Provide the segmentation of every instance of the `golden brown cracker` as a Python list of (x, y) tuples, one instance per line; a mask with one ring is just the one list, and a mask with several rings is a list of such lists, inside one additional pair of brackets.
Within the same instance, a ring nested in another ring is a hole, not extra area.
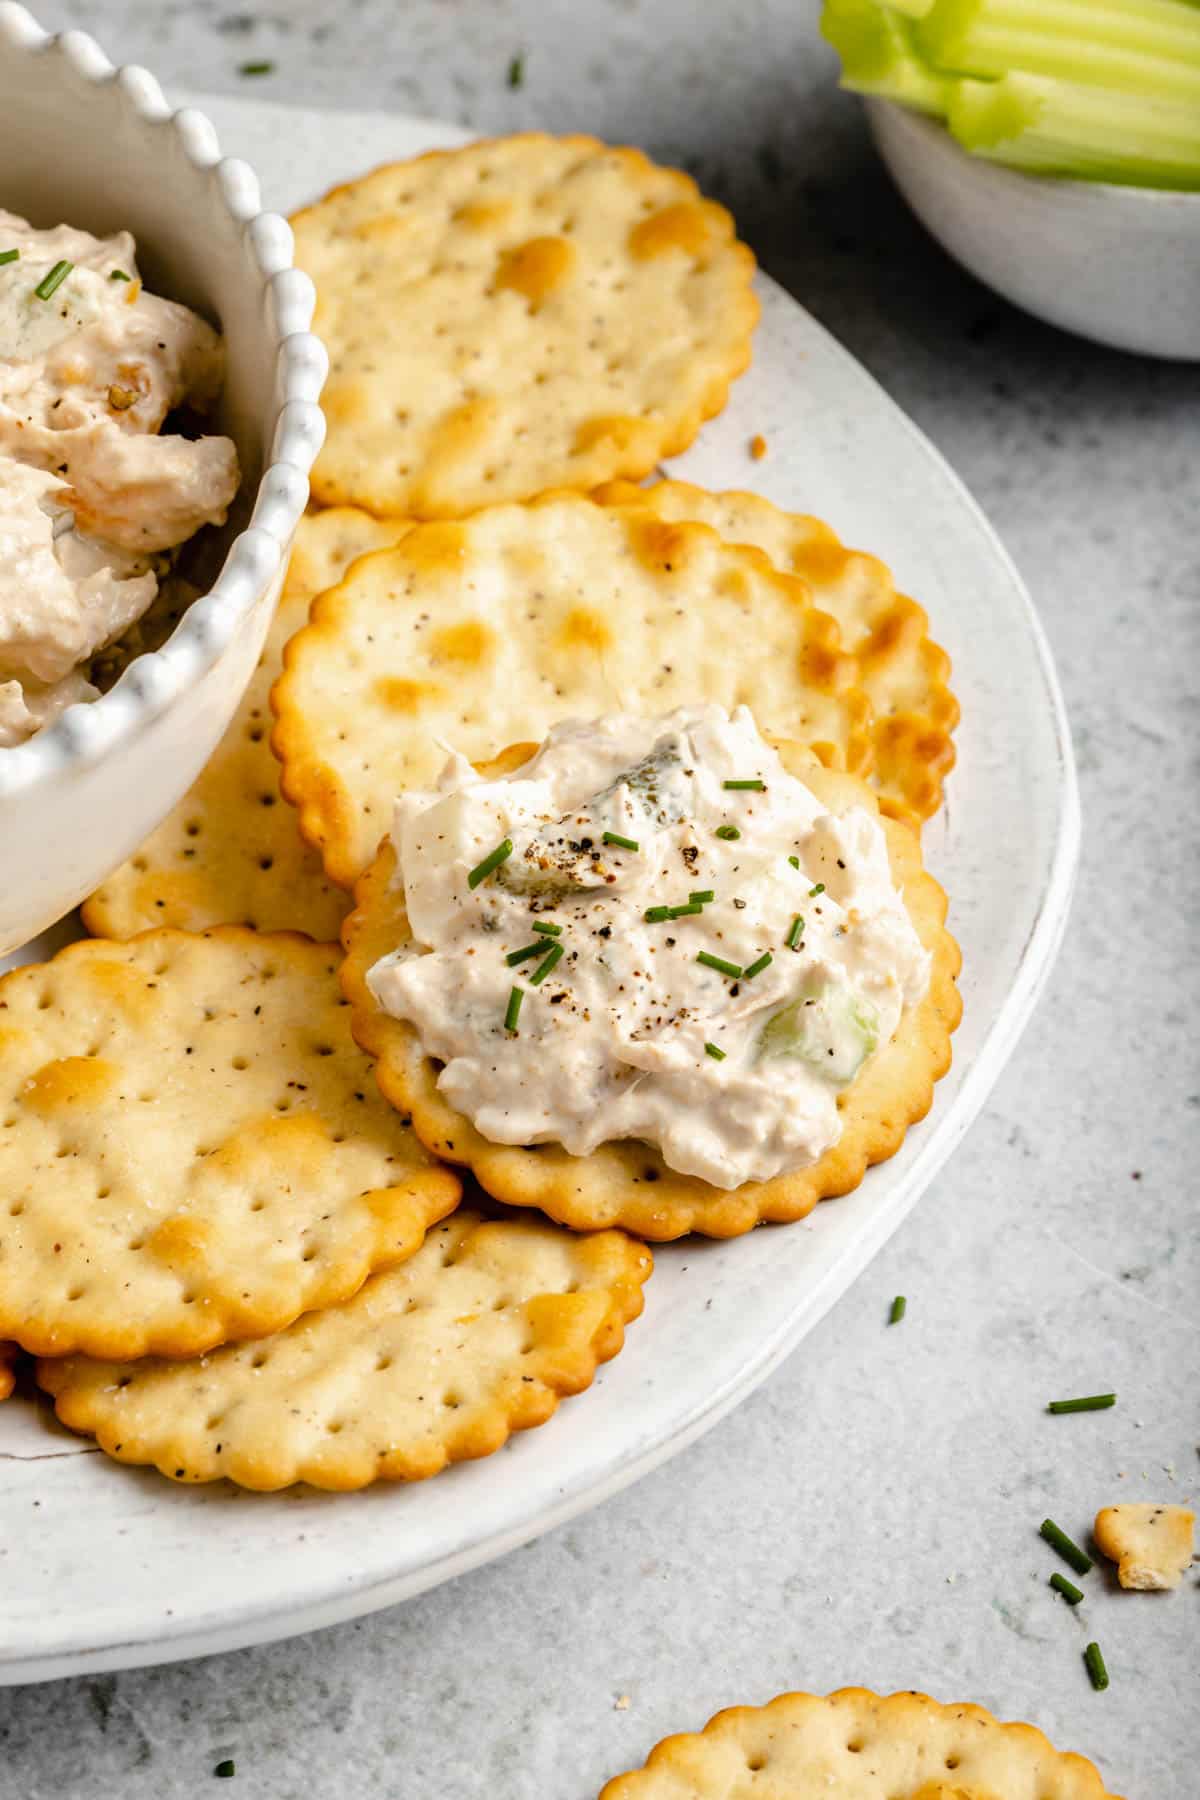
[(354, 1046), (336, 978), (337, 951), (292, 934), (255, 934), (237, 926), (199, 935), (159, 931), (122, 943), (92, 939), (71, 944), (49, 963), (23, 966), (0, 979), (0, 1335), (40, 1355), (182, 1356), (282, 1328), (302, 1311), (349, 1297), (373, 1270), (412, 1255), (429, 1227), (457, 1204), (459, 1179), (427, 1156), (407, 1124), (377, 1096), (368, 1061)]
[(124, 939), (160, 925), (197, 932), (217, 923), (239, 923), (261, 930), (296, 929), (321, 942), (336, 938), (346, 907), (345, 895), (325, 877), (319, 857), (300, 837), (293, 810), (281, 801), (278, 766), (269, 748), (269, 691), (279, 672), (284, 644), (306, 621), (311, 597), (339, 580), (356, 556), (396, 541), (407, 527), (403, 521), (379, 520), (356, 508), (336, 508), (305, 516), (300, 522), (282, 594), (260, 661), (228, 731), (190, 790), (150, 837), (83, 903), (83, 922), (92, 935)]
[(700, 1733), (672, 1736), (657, 1744), (643, 1768), (608, 1781), (598, 1800), (758, 1800), (920, 1800), (1114, 1800), (1095, 1766), (1076, 1753), (1060, 1752), (1033, 1725), (1001, 1722), (977, 1704), (943, 1704), (915, 1691), (881, 1697), (864, 1689), (846, 1688), (825, 1696), (788, 1692), (762, 1707), (738, 1707), (719, 1712)]
[(1093, 1536), (1104, 1557), (1118, 1563), (1118, 1581), (1123, 1588), (1154, 1592), (1176, 1588), (1192, 1561), (1195, 1514), (1192, 1509), (1176, 1504), (1146, 1502), (1121, 1504), (1102, 1509), (1096, 1516)]
[(0, 1341), (0, 1401), (4, 1400), (12, 1393), (15, 1382), (15, 1360), (18, 1352), (15, 1344)]
[[(371, 965), (409, 938), (402, 890), (392, 886), (395, 855), (388, 841), (357, 887), (357, 907), (343, 926), (347, 957), (341, 979), (354, 1010), (353, 1028), (358, 1041), (377, 1058), (376, 1072), (383, 1093), (412, 1120), (415, 1131), (435, 1154), (468, 1166), (486, 1191), (511, 1204), (536, 1207), (577, 1231), (620, 1226), (653, 1240), (674, 1239), (692, 1230), (714, 1237), (738, 1236), (761, 1222), (799, 1220), (819, 1201), (857, 1187), (867, 1167), (896, 1154), (907, 1131), (931, 1106), (934, 1084), (950, 1066), (950, 1038), (962, 1010), (955, 979), (960, 965), (959, 949), (944, 927), (947, 898), (923, 867), (916, 835), (895, 821), (883, 820), (894, 878), (933, 965), (926, 999), (903, 1015), (897, 1033), (841, 1095), (842, 1133), (838, 1143), (812, 1165), (728, 1191), (670, 1169), (656, 1149), (638, 1141), (610, 1141), (587, 1157), (575, 1157), (554, 1142), (527, 1148), (492, 1144), (446, 1102), (437, 1087), (437, 1066), (424, 1055), (415, 1028), (382, 1012), (365, 980)], [(851, 777), (823, 770), (793, 746), (776, 744), (787, 765), (832, 807), (873, 803), (869, 789)], [(497, 773), (526, 759), (530, 746), (518, 746), (491, 771)]]
[(38, 1373), (64, 1424), (95, 1436), (106, 1453), (130, 1463), (154, 1465), (175, 1481), (202, 1482), (226, 1477), (250, 1489), (274, 1490), (299, 1481), (331, 1489), (359, 1489), (379, 1479), (413, 1481), (435, 1475), (449, 1463), (491, 1455), (516, 1431), (545, 1423), (563, 1397), (589, 1386), (597, 1366), (620, 1351), (625, 1325), (639, 1314), (652, 1260), (644, 1245), (617, 1231), (580, 1237), (538, 1222), (484, 1219), (465, 1209), (430, 1231), (421, 1250), (400, 1266), (375, 1275), (349, 1301), (301, 1318), (279, 1334), (251, 1345), (228, 1345), (194, 1362), (102, 1363), (79, 1357), (40, 1363)]
[(316, 328), (330, 352), (331, 372), (322, 397), (329, 430), (311, 478), (319, 502), (364, 504), (376, 513), (448, 518), (560, 486), (584, 488), (617, 475), (643, 476), (663, 456), (682, 451), (725, 402), (730, 383), (747, 366), (758, 307), (751, 288), (754, 261), (725, 210), (704, 198), (690, 177), (589, 137), (526, 133), (388, 165), (336, 189), (295, 216), (296, 261), (317, 283)]
[(897, 592), (890, 570), (874, 556), (845, 547), (828, 525), (808, 515), (784, 511), (756, 494), (735, 491), (711, 492), (680, 481), (664, 480), (642, 489), (629, 482), (614, 482), (596, 492), (602, 503), (640, 506), (669, 521), (703, 521), (729, 541), (756, 546), (780, 569), (805, 579), (816, 605), (836, 620), (844, 647), (858, 658), (860, 684), (872, 705), (873, 781), (884, 813), (916, 827), (938, 809), (944, 782), (956, 759), (952, 735), (961, 712), (949, 685), (950, 657), (930, 638), (927, 614), (914, 600)]
[(272, 692), (284, 792), (300, 809), (303, 836), (321, 849), (331, 879), (352, 886), (390, 827), (393, 798), (400, 789), (433, 784), (450, 745), (474, 761), (491, 756), (502, 743), (541, 735), (562, 718), (618, 711), (660, 713), (702, 699), (751, 704), (761, 727), (812, 745), (829, 764), (859, 770), (869, 761), (868, 706), (830, 618), (811, 607), (804, 584), (773, 569), (760, 551), (730, 547), (704, 525), (675, 524), (563, 494), (417, 528), (392, 549), (361, 560), (314, 604), (310, 623), (286, 647), (284, 672)]

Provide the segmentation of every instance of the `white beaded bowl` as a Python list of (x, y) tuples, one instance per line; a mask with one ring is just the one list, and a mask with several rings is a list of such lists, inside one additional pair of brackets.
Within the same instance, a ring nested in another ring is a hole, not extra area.
[(45, 226), (62, 221), (103, 234), (124, 227), (134, 234), (147, 287), (194, 307), (222, 329), (226, 347), (226, 375), (217, 426), (236, 440), (243, 474), (242, 491), (222, 535), (223, 564), (213, 586), (189, 607), (163, 648), (135, 659), (103, 698), (73, 707), (23, 745), (0, 751), (0, 956), (18, 946), (65, 914), (127, 857), (184, 794), (225, 731), (257, 661), (282, 580), (293, 535), (308, 500), (308, 472), (324, 436), (318, 400), (328, 365), (322, 345), (309, 333), (315, 297), (310, 279), (292, 266), (293, 238), (285, 219), (261, 210), (258, 180), (245, 162), (221, 158), (214, 128), (195, 108), (173, 112), (154, 77), (139, 67), (115, 68), (92, 39), (79, 31), (51, 37), (22, 6), (0, 0), (0, 205)]

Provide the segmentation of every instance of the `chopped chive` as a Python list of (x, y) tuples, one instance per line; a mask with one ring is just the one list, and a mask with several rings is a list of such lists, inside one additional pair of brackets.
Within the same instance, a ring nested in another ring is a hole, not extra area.
[(1088, 1573), (1093, 1566), (1092, 1559), (1069, 1538), (1051, 1519), (1046, 1518), (1040, 1526), (1040, 1534), (1077, 1573), (1082, 1575)]
[(546, 947), (544, 942), (539, 940), (531, 943), (506, 955), (505, 960), (506, 965), (511, 967), (516, 966), (534, 956), (539, 956), (543, 954)]
[(732, 962), (714, 955), (706, 951), (697, 954), (696, 961), (721, 973), (732, 979), (737, 979), (741, 977), (743, 972), (740, 966)]
[(800, 867), (799, 856), (792, 854), (794, 855), (789, 855), (788, 860), (791, 866), (798, 871)]
[(643, 916), (646, 922), (661, 922), (670, 918), (672, 909), (667, 905), (656, 905), (647, 909)]
[(13, 249), (0, 251), (0, 265), (8, 264), (19, 259), (20, 255), (19, 249)]
[(731, 841), (739, 839), (741, 835), (740, 831), (737, 827), (730, 825), (724, 825), (717, 828), (715, 834), (717, 838), (727, 841)]
[(534, 931), (543, 935), (556, 936), (561, 935), (563, 929), (562, 925), (551, 921), (535, 920), (532, 926)]
[(1116, 1393), (1109, 1393), (1049, 1402), (1046, 1410), (1053, 1414), (1073, 1413), (1107, 1409), (1116, 1404)]
[(809, 897), (812, 898), (817, 896), (826, 891), (824, 883), (818, 883), (809, 890)]
[(785, 939), (786, 946), (791, 949), (795, 949), (804, 929), (804, 915), (796, 915), (793, 920)]
[(504, 1018), (504, 1029), (509, 1032), (515, 1034), (518, 1028), (518, 1022), (523, 1000), (524, 990), (514, 985), (511, 990)]
[(130, 282), (132, 278), (128, 273), (120, 269), (115, 269), (110, 272), (108, 279), (111, 281), (117, 281)]
[(765, 791), (765, 784), (760, 778), (751, 778), (749, 779), (727, 779), (723, 781), (722, 785), (725, 790), (738, 791)]
[(704, 1047), (706, 1054), (715, 1060), (725, 1060), (727, 1054), (714, 1043), (710, 1042), (706, 1042)]
[(510, 839), (506, 838), (468, 874), (468, 887), (473, 890), (497, 868), (510, 857), (513, 851), (513, 845)]
[(750, 980), (760, 973), (773, 962), (773, 954), (768, 950), (755, 961), (745, 969), (743, 979)]
[(274, 72), (276, 64), (268, 59), (258, 61), (248, 61), (239, 66), (239, 74), (245, 77), (265, 76)]
[(1056, 1571), (1049, 1579), (1049, 1585), (1062, 1596), (1067, 1603), (1072, 1606), (1078, 1605), (1084, 1598), (1083, 1591), (1078, 1588), (1065, 1577)]
[(58, 260), (36, 286), (34, 292), (39, 299), (49, 301), (71, 271), (74, 265), (68, 260)]
[(899, 1323), (905, 1316), (907, 1303), (906, 1296), (898, 1295), (893, 1300), (889, 1315), (889, 1324)]
[(640, 846), (638, 841), (606, 830), (602, 835), (602, 842), (607, 845), (615, 846), (633, 852), (637, 852)]
[(675, 919), (682, 917), (698, 915), (703, 912), (703, 905), (695, 900), (687, 903), (668, 907), (668, 918)]
[(700, 890), (689, 893), (689, 901), (704, 904), (712, 902), (715, 897), (714, 890)]
[(530, 986), (539, 986), (552, 971), (565, 954), (565, 946), (558, 942), (553, 942), (549, 947), (545, 958), (538, 966), (530, 978)]
[(1109, 1676), (1099, 1644), (1094, 1641), (1087, 1645), (1084, 1654), (1085, 1665), (1093, 1688), (1099, 1692), (1109, 1687)]
[(525, 58), (523, 53), (512, 57), (509, 63), (507, 74), (507, 84), (510, 89), (520, 89), (524, 84)]
[(233, 1759), (227, 1758), (219, 1762), (214, 1769), (214, 1775), (219, 1778), (233, 1778), (236, 1774), (236, 1765)]

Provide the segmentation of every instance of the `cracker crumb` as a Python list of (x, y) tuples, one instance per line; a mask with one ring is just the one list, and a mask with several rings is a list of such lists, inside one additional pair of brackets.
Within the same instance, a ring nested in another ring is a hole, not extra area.
[(749, 441), (749, 454), (752, 460), (759, 461), (763, 460), (769, 451), (767, 441), (763, 435), (756, 432)]
[(631, 1703), (631, 1696), (626, 1693), (617, 1696), (613, 1703), (613, 1710), (624, 1711), (629, 1710)]
[(1099, 1550), (1118, 1565), (1118, 1579), (1122, 1589), (1167, 1590), (1178, 1586), (1193, 1557), (1194, 1512), (1189, 1508), (1165, 1503), (1142, 1502), (1105, 1507), (1096, 1516), (1093, 1534)]

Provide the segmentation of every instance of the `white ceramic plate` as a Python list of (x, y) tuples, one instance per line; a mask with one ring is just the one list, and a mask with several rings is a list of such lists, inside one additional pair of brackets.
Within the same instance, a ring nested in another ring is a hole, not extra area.
[[(692, 1243), (659, 1250), (644, 1317), (631, 1328), (625, 1352), (547, 1427), (524, 1435), (498, 1455), (410, 1489), (376, 1489), (359, 1496), (247, 1496), (223, 1485), (191, 1490), (112, 1463), (23, 1402), (0, 1406), (0, 1680), (11, 1683), (174, 1659), (279, 1638), (381, 1608), (494, 1557), (600, 1501), (688, 1444), (763, 1380), (864, 1268), (965, 1133), (1011, 1050), (1050, 968), (1067, 912), (1079, 836), (1077, 794), (1062, 701), (1043, 635), (1018, 576), (978, 508), (934, 450), (855, 362), (782, 289), (762, 280), (763, 317), (752, 371), (736, 385), (729, 408), (676, 468), (701, 484), (753, 485), (788, 506), (820, 513), (848, 540), (878, 552), (925, 605), (953, 658), (964, 717), (948, 808), (927, 830), (929, 857), (952, 894), (951, 923), (965, 950), (965, 1017), (930, 1119), (852, 1195), (822, 1206), (802, 1225), (763, 1230), (730, 1244)], [(455, 129), (397, 117), (337, 115), (205, 99), (224, 144), (257, 166), (267, 204), (285, 210), (376, 162), (460, 139)], [(752, 464), (746, 445), (755, 432), (769, 440), (768, 459)]]

